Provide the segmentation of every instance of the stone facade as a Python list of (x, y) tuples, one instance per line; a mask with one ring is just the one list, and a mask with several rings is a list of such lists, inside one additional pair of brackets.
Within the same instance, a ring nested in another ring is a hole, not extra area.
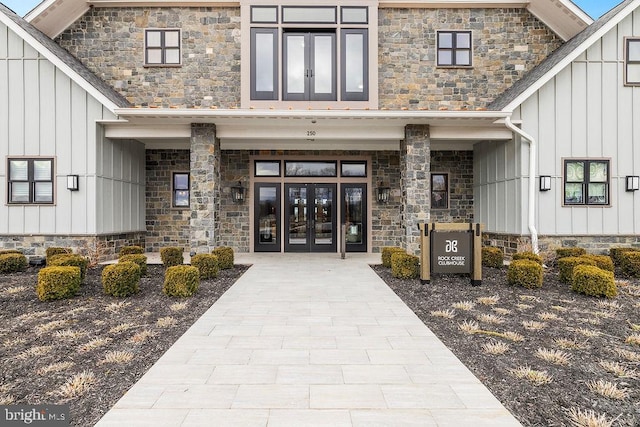
[(189, 229), (191, 212), (189, 208), (176, 208), (172, 206), (172, 178), (174, 172), (190, 172), (190, 150), (146, 150), (146, 226), (147, 230), (146, 245), (147, 251), (158, 252), (162, 247), (173, 246), (188, 248), (190, 233)]
[[(563, 247), (581, 247), (586, 249), (588, 253), (597, 254), (608, 254), (610, 247), (633, 247), (640, 248), (640, 236), (634, 235), (600, 236), (586, 236), (582, 235), (562, 236), (544, 236), (539, 236), (538, 246), (541, 253), (554, 254), (555, 249)], [(531, 241), (529, 236), (520, 236), (507, 234), (493, 233), (483, 233), (483, 246), (495, 246), (501, 248), (508, 258), (516, 252), (531, 251)]]
[[(217, 106), (221, 108), (240, 106), (240, 8), (156, 8), (140, 7), (135, 8), (92, 8), (59, 36), (56, 41), (135, 105), (169, 107)], [(144, 67), (144, 30), (153, 28), (178, 28), (182, 30), (182, 65), (177, 67)]]
[[(250, 252), (250, 231), (249, 208), (249, 200), (252, 194), (252, 190), (249, 186), (248, 182), (250, 171), (249, 151), (233, 151), (222, 151), (220, 168), (221, 172), (221, 185), (220, 196), (221, 196), (219, 233), (217, 241), (220, 246), (231, 246), (238, 252)], [(237, 186), (239, 182), (245, 189), (245, 203), (234, 203), (231, 194), (231, 186)]]
[(449, 180), (449, 209), (431, 209), (431, 222), (456, 223), (472, 223), (474, 219), (473, 192), (473, 151), (431, 151), (431, 172), (436, 173), (440, 172), (448, 174)]
[[(401, 224), (402, 196), (400, 189), (401, 172), (400, 167), (400, 153), (395, 151), (372, 152), (371, 172), (372, 176), (372, 205), (371, 210), (372, 238), (372, 252), (380, 252), (383, 247), (400, 246), (403, 241), (403, 237)], [(381, 204), (377, 202), (377, 190), (380, 185), (387, 186), (391, 189), (390, 199), (387, 204)]]
[[(428, 9), (382, 8), (379, 12), (379, 105), (391, 109), (470, 109), (483, 108), (561, 45), (561, 40), (547, 27), (525, 9)], [(471, 30), (473, 42), (472, 67), (454, 68), (436, 66), (436, 36), (438, 30)]]

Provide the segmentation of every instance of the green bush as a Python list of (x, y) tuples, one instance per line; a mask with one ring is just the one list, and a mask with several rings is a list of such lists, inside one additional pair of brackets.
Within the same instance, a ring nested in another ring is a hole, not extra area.
[(632, 251), (627, 251), (622, 253), (621, 260), (621, 265), (620, 265), (622, 272), (625, 276), (637, 278), (640, 277), (640, 252)]
[(141, 274), (140, 268), (138, 264), (134, 262), (121, 260), (119, 263), (106, 266), (103, 270), (101, 278), (104, 292), (109, 295), (116, 297), (124, 297), (132, 295), (139, 291), (139, 285)]
[(124, 255), (140, 254), (144, 254), (144, 248), (140, 246), (134, 246), (126, 246), (122, 247), (119, 253), (119, 257), (126, 256)]
[(48, 266), (49, 259), (54, 256), (62, 254), (72, 254), (72, 251), (73, 252), (71, 248), (63, 247), (50, 247), (46, 249), (46, 262)]
[(543, 279), (543, 272), (542, 267), (538, 262), (528, 259), (520, 259), (511, 262), (508, 268), (507, 275), (507, 283), (511, 285), (518, 285), (530, 289), (542, 287)]
[(393, 277), (404, 279), (411, 279), (418, 278), (420, 273), (419, 264), (419, 257), (402, 252), (394, 252), (391, 257), (391, 270)]
[(573, 269), (572, 289), (577, 292), (592, 296), (604, 296), (611, 299), (617, 295), (617, 289), (614, 278), (613, 272), (603, 270), (595, 266), (585, 265), (578, 265)]
[(383, 247), (382, 250), (381, 255), (382, 265), (387, 268), (391, 268), (391, 257), (393, 253), (406, 253), (406, 252), (403, 248), (397, 247)]
[(7, 249), (3, 250), (0, 250), (0, 255), (11, 254), (23, 254), (23, 252), (19, 250), (11, 249)]
[(624, 247), (609, 248), (609, 254), (612, 259), (615, 266), (621, 266), (622, 262), (622, 254), (629, 252), (640, 252), (640, 248)]
[(196, 267), (185, 265), (180, 265), (167, 268), (163, 287), (163, 291), (167, 296), (186, 297), (192, 296), (197, 290), (199, 286), (199, 271)]
[(216, 278), (219, 272), (218, 257), (213, 254), (198, 254), (191, 257), (191, 265), (199, 269), (199, 278), (203, 280), (208, 279)]
[(6, 253), (4, 254), (0, 254), (0, 274), (13, 273), (23, 271), (27, 268), (28, 264), (26, 256), (21, 253)]
[(142, 254), (136, 254), (132, 253), (132, 254), (121, 255), (118, 261), (119, 263), (124, 262), (132, 262), (136, 263), (139, 267), (141, 276), (145, 276), (147, 273), (147, 257)]
[(607, 271), (614, 272), (614, 265), (613, 261), (610, 256), (606, 255), (598, 255), (588, 254), (581, 257), (585, 258), (590, 259), (594, 261), (596, 266), (601, 269)]
[(87, 268), (89, 264), (89, 260), (81, 255), (73, 254), (59, 254), (49, 258), (47, 261), (47, 266), (75, 266), (81, 268), (81, 282), (84, 282), (85, 277)]
[(524, 260), (530, 260), (535, 262), (541, 265), (543, 265), (543, 261), (541, 256), (532, 252), (525, 251), (527, 252), (522, 252), (516, 253), (512, 255), (512, 259), (513, 261), (526, 259)]
[(182, 265), (184, 261), (183, 254), (183, 249), (178, 247), (164, 247), (166, 248), (161, 248), (160, 253), (162, 262), (165, 267), (170, 267), (175, 266)]
[(232, 248), (224, 246), (216, 248), (212, 251), (212, 254), (216, 255), (218, 259), (218, 264), (220, 269), (234, 269), (234, 252)]
[(568, 257), (564, 257), (557, 260), (557, 263), (559, 271), (559, 278), (561, 282), (571, 284), (573, 276), (573, 272), (574, 268), (578, 265), (587, 265), (596, 266), (596, 262), (588, 257), (578, 256), (570, 256)]
[(498, 268), (502, 268), (504, 261), (504, 255), (502, 249), (497, 247), (485, 246), (487, 247), (482, 247), (482, 265), (488, 267)]
[(36, 288), (36, 294), (41, 301), (46, 301), (70, 298), (77, 294), (80, 288), (81, 280), (81, 269), (76, 266), (52, 266), (42, 268), (38, 273), (38, 280)]
[(563, 247), (565, 248), (560, 248), (556, 249), (556, 258), (559, 259), (567, 257), (578, 257), (586, 254), (586, 250), (584, 248), (576, 247)]

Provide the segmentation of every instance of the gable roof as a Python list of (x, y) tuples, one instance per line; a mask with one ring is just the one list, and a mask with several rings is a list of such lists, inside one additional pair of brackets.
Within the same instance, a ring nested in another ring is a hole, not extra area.
[(534, 68), (527, 73), (510, 88), (500, 95), (489, 105), (487, 109), (498, 111), (512, 111), (520, 105), (573, 61), (636, 9), (640, 7), (640, 0), (626, 0), (612, 9), (584, 30), (560, 47)]
[(112, 112), (115, 113), (116, 108), (125, 108), (132, 105), (109, 85), (92, 72), (77, 59), (47, 36), (17, 15), (10, 9), (0, 3), (0, 21), (8, 27), (54, 65)]

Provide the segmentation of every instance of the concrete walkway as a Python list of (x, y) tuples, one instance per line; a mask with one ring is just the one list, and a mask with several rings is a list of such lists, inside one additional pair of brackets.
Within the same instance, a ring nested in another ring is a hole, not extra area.
[(98, 426), (329, 426), (496, 426), (521, 426), (500, 403), (433, 334), (369, 267), (368, 263), (379, 263), (379, 255), (351, 254), (343, 261), (335, 254), (237, 254), (236, 263), (252, 263), (253, 267), (198, 320), (117, 403), (99, 422)]

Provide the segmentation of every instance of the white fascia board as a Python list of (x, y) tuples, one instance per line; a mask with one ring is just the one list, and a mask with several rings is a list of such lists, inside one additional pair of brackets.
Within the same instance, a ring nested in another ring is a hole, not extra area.
[(430, 140), (462, 140), (466, 141), (489, 140), (508, 140), (512, 139), (513, 135), (511, 131), (505, 127), (461, 127), (453, 126), (449, 127), (445, 126), (431, 126), (429, 129)]
[(27, 32), (4, 14), (0, 13), (0, 21), (4, 24), (26, 42), (56, 67), (60, 70), (83, 89), (114, 114), (116, 109), (119, 107), (87, 81), (79, 74)]
[(393, 7), (412, 8), (524, 8), (529, 4), (530, 0), (443, 0), (381, 0), (378, 7), (385, 8)]
[(560, 37), (565, 42), (593, 23), (593, 19), (578, 7), (570, 1), (564, 0), (532, 0), (528, 8), (531, 13), (543, 22)]
[(27, 14), (24, 19), (30, 23), (52, 39), (58, 36), (72, 24), (85, 14), (90, 8), (87, 2), (83, 0), (46, 0)]
[(105, 137), (112, 139), (157, 139), (180, 138), (191, 138), (191, 126), (188, 124), (164, 125), (140, 126), (127, 124), (103, 122), (105, 130)]
[(592, 35), (577, 47), (550, 70), (541, 77), (514, 100), (501, 110), (510, 114), (543, 86), (553, 78), (561, 71), (570, 64), (598, 40), (620, 23), (620, 22), (640, 6), (640, 0), (635, 0)]

